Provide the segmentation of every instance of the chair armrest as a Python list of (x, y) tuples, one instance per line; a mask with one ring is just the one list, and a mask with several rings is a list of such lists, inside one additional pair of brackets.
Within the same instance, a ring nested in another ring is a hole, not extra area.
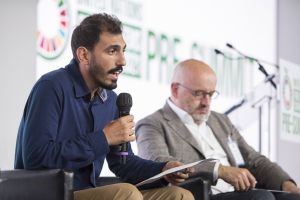
[(210, 200), (211, 190), (210, 185), (211, 187), (211, 182), (201, 177), (196, 177), (194, 178), (190, 178), (184, 182), (180, 184), (180, 186), (192, 192), (196, 200)]
[(64, 171), (59, 169), (53, 169), (49, 170), (9, 170), (0, 172), (0, 199), (3, 200), (42, 200), (40, 199), (47, 200), (73, 200), (73, 173)]

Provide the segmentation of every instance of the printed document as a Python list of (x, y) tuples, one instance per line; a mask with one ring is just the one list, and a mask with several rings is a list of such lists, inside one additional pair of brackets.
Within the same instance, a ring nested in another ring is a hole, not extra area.
[(202, 163), (216, 161), (216, 159), (205, 159), (203, 160), (194, 162), (180, 166), (169, 169), (162, 172), (152, 177), (141, 182), (137, 184), (136, 185), (136, 186), (140, 186), (146, 184), (151, 183), (161, 178), (166, 175), (180, 171), (194, 166)]

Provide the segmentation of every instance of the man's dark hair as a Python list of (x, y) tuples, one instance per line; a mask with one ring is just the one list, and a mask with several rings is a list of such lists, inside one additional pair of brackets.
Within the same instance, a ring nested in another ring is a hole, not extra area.
[(71, 45), (73, 56), (79, 63), (76, 53), (77, 47), (78, 49), (81, 45), (82, 46), (86, 48), (91, 51), (93, 50), (95, 45), (100, 39), (100, 35), (104, 32), (106, 32), (114, 34), (121, 34), (122, 32), (122, 22), (115, 16), (104, 13), (100, 13), (98, 14), (94, 14), (87, 17), (74, 29), (71, 40)]

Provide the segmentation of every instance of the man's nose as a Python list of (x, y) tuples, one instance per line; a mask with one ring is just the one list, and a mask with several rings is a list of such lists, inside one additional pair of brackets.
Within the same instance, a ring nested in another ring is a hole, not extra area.
[(211, 96), (207, 93), (203, 94), (203, 96), (201, 100), (201, 103), (208, 105), (209, 105), (211, 100)]
[(125, 53), (123, 52), (121, 52), (118, 57), (117, 61), (117, 65), (120, 66), (125, 66), (126, 64)]

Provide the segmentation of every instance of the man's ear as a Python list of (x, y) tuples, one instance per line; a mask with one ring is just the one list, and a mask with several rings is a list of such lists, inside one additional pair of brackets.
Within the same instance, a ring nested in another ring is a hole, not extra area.
[(88, 57), (89, 52), (86, 48), (81, 46), (82, 47), (77, 48), (76, 53), (78, 59), (80, 64), (88, 65), (89, 63), (89, 55)]
[(171, 86), (171, 92), (172, 96), (177, 97), (178, 84), (176, 83), (172, 83)]

